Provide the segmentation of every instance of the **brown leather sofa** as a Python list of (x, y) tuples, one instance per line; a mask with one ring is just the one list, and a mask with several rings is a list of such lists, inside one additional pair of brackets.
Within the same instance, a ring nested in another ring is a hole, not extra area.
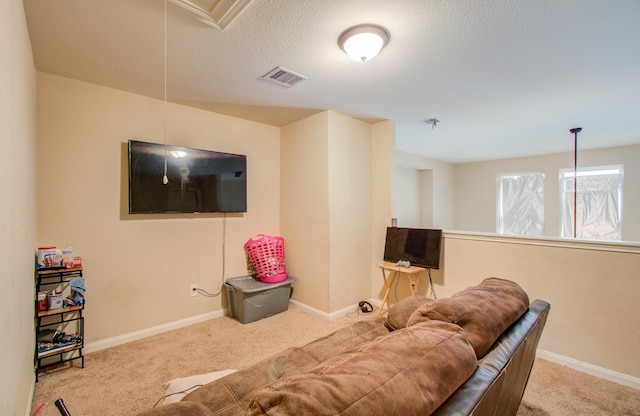
[(432, 414), (437, 416), (454, 415), (472, 415), (476, 416), (493, 415), (516, 415), (524, 393), (534, 361), (537, 348), (550, 308), (550, 304), (542, 300), (535, 300), (524, 314), (506, 331), (498, 339), (487, 354), (478, 363), (478, 367), (472, 376), (442, 405)]
[(545, 301), (537, 300), (530, 305), (526, 293), (515, 283), (502, 279), (490, 278), (449, 298), (436, 300), (419, 297), (408, 298), (393, 306), (386, 318), (381, 316), (356, 323), (301, 347), (287, 349), (267, 359), (208, 384), (189, 394), (180, 402), (158, 407), (138, 415), (147, 416), (320, 415), (502, 415), (516, 415), (534, 362), (536, 349), (551, 306)]

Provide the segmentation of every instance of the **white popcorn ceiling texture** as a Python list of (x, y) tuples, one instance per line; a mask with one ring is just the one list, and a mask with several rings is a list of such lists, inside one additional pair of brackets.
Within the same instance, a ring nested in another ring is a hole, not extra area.
[[(395, 121), (397, 149), (453, 163), (519, 156), (573, 151), (570, 127), (582, 127), (580, 149), (597, 148), (640, 143), (637, 121), (640, 107), (640, 3), (636, 0), (459, 0), (253, 0), (222, 30), (210, 27), (186, 9), (167, 2), (167, 100), (279, 126), (327, 109), (370, 121), (389, 119)], [(153, 97), (163, 98), (164, 4), (162, 0), (24, 0), (24, 5), (37, 70)], [(375, 23), (388, 28), (392, 39), (376, 58), (364, 64), (350, 60), (337, 45), (337, 38), (344, 29), (360, 23)], [(260, 78), (278, 65), (309, 78), (287, 89)], [(191, 0), (194, 5), (206, 9), (215, 0)], [(434, 118), (439, 120), (436, 129), (423, 121)]]

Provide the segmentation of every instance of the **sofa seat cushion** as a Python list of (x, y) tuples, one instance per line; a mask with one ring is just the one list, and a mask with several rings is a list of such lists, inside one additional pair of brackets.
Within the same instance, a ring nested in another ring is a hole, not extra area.
[(478, 359), (482, 358), (501, 334), (521, 316), (528, 309), (529, 301), (527, 294), (517, 283), (504, 279), (492, 277), (484, 280), (479, 284), (456, 293), (450, 298), (445, 298), (423, 305), (414, 312), (407, 323), (408, 326), (427, 321), (436, 320), (453, 323), (463, 328), (468, 339), (473, 346)]
[(467, 341), (460, 327), (446, 322), (428, 321), (379, 337), (368, 343), (332, 357), (313, 369), (287, 378), (277, 382), (257, 393), (250, 405), (247, 415), (344, 415), (428, 415), (439, 406), (463, 383), (469, 378), (476, 368), (477, 362), (475, 353)]

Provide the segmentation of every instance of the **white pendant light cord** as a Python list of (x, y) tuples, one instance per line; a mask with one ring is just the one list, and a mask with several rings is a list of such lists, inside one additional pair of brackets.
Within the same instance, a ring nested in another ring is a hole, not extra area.
[(164, 104), (164, 142), (165, 146), (164, 153), (164, 167), (163, 184), (168, 184), (167, 169), (167, 0), (164, 0), (164, 94), (163, 98)]

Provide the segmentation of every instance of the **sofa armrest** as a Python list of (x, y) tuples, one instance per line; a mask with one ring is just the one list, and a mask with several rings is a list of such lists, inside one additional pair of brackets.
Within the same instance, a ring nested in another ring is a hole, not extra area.
[(523, 315), (506, 331), (499, 338), (479, 363), (478, 367), (474, 373), (433, 415), (473, 415), (477, 416), (490, 415), (516, 415), (534, 362), (537, 346), (550, 309), (550, 304), (542, 300), (536, 300)]

